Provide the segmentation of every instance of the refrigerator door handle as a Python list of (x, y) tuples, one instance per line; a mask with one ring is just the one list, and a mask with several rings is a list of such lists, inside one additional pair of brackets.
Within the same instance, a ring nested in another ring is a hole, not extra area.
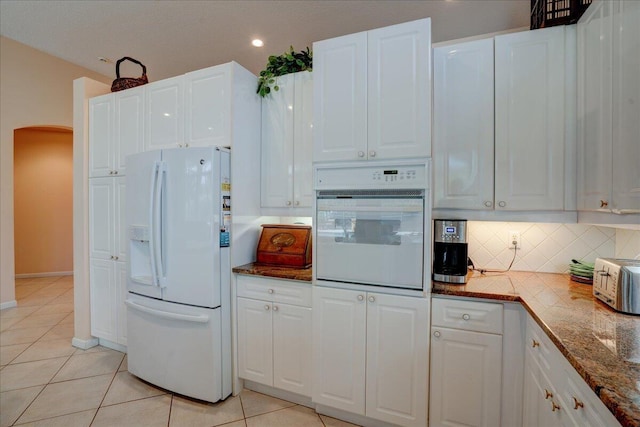
[(154, 243), (153, 252), (151, 255), (154, 260), (155, 268), (157, 276), (157, 286), (165, 287), (166, 283), (165, 279), (164, 268), (162, 261), (162, 248), (163, 244), (162, 237), (162, 202), (161, 198), (164, 182), (164, 175), (166, 171), (164, 162), (158, 162), (157, 167), (156, 181), (155, 185), (152, 208), (152, 232)]
[(152, 281), (152, 286), (158, 286), (158, 279), (156, 263), (154, 253), (155, 255), (156, 237), (154, 231), (155, 225), (154, 218), (154, 210), (155, 206), (154, 202), (155, 192), (157, 184), (158, 170), (159, 162), (155, 162), (152, 169), (151, 174), (149, 208), (149, 217), (150, 231), (151, 231), (149, 239), (150, 251), (150, 258)]
[(208, 315), (190, 315), (159, 310), (153, 308), (138, 304), (130, 300), (125, 300), (125, 304), (129, 307), (138, 311), (153, 315), (157, 317), (162, 318), (173, 320), (178, 320), (195, 323), (208, 323), (210, 319)]

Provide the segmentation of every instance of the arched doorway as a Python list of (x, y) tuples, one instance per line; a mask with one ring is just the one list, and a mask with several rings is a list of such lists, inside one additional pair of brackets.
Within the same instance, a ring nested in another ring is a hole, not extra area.
[(34, 126), (14, 130), (14, 231), (15, 267), (16, 279), (55, 275), (73, 275), (73, 133), (71, 128), (48, 126)]

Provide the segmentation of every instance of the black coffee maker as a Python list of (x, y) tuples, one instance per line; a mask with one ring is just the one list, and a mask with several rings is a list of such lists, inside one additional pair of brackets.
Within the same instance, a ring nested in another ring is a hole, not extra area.
[(462, 284), (466, 283), (468, 270), (467, 263), (468, 255), (467, 232), (467, 220), (450, 220), (436, 219), (434, 222), (433, 280), (436, 281), (457, 284)]

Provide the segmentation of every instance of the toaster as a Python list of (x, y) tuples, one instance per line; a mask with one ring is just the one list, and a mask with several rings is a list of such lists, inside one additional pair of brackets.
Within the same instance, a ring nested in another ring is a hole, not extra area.
[(593, 280), (593, 295), (600, 300), (614, 309), (621, 312), (626, 313), (640, 315), (640, 260), (605, 258), (597, 258), (594, 265)]

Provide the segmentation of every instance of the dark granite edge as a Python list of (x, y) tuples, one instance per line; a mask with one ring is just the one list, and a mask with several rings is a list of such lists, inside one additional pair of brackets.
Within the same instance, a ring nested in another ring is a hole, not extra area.
[(532, 307), (520, 295), (512, 295), (460, 290), (450, 290), (432, 289), (432, 294), (439, 295), (445, 295), (516, 302), (520, 303), (536, 322), (555, 345), (569, 363), (614, 416), (623, 426), (638, 426), (634, 417), (630, 417), (627, 413), (627, 409), (620, 403), (621, 396), (617, 393), (604, 387), (597, 381), (570, 351), (556, 335), (550, 327), (540, 318)]
[(238, 274), (250, 275), (275, 278), (286, 280), (296, 280), (310, 283), (312, 279), (311, 271), (311, 267), (305, 268), (283, 267), (254, 263), (250, 263), (232, 268), (232, 272)]

